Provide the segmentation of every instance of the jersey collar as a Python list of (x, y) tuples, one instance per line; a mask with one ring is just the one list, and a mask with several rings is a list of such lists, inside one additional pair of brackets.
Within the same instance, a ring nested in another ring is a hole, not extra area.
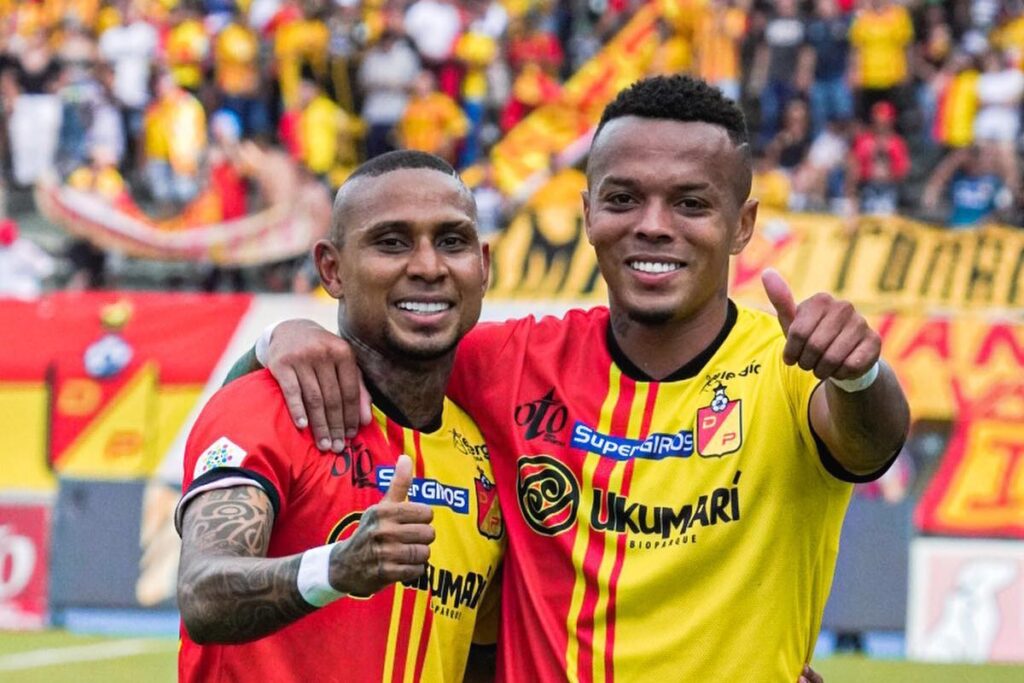
[(677, 381), (692, 378), (700, 372), (725, 341), (737, 321), (738, 310), (734, 302), (730, 299), (728, 303), (726, 320), (718, 334), (715, 338), (707, 347), (691, 360), (661, 380), (657, 380), (650, 376), (634, 364), (626, 355), (616, 341), (612, 331), (610, 318), (606, 329), (606, 339), (608, 348), (613, 361), (625, 375), (636, 381), (643, 382), (664, 382)]
[(443, 408), (423, 429), (417, 429), (391, 399), (389, 398), (364, 374), (363, 380), (371, 399), (372, 404), (376, 406), (386, 417), (403, 427), (427, 434), (434, 432), (441, 428), (443, 420)]

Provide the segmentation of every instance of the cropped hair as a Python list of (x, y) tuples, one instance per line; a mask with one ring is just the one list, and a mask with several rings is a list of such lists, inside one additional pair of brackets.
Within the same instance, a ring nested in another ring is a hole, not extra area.
[(723, 95), (721, 91), (700, 79), (683, 75), (650, 77), (636, 82), (621, 92), (605, 107), (595, 135), (595, 140), (605, 125), (610, 121), (621, 117), (632, 116), (655, 119), (665, 119), (686, 122), (702, 122), (719, 126), (725, 129), (734, 145), (739, 146), (749, 143), (748, 133), (744, 116), (737, 104)]

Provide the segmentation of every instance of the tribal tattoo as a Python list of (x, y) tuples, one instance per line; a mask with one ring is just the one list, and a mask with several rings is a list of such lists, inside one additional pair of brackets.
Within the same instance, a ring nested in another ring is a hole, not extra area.
[(296, 587), (300, 555), (278, 558), (266, 558), (274, 515), (269, 499), (262, 490), (254, 486), (240, 486), (203, 493), (190, 503), (184, 515), (181, 559), (178, 581), (178, 597), (183, 620), (192, 639), (198, 643), (240, 643), (263, 637), (291, 623), (316, 609), (304, 600)]

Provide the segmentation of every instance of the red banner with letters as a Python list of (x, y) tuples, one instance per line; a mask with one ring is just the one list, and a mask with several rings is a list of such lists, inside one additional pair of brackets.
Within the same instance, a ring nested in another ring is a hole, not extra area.
[(42, 503), (0, 503), (0, 629), (26, 630), (43, 628), (47, 623), (49, 564), (49, 506)]

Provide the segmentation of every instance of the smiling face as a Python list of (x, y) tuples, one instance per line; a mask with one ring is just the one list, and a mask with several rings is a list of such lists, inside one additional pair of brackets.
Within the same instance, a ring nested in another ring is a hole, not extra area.
[(725, 300), (730, 255), (739, 253), (750, 239), (756, 217), (757, 201), (747, 200), (751, 173), (743, 151), (735, 146), (723, 127), (705, 123), (625, 116), (608, 122), (593, 143), (588, 169), (588, 191), (583, 195), (587, 235), (597, 254), (599, 267), (608, 285), (611, 311), (625, 313), (630, 319), (649, 326), (696, 318), (709, 306)]
[(473, 199), (458, 179), (433, 169), (398, 169), (378, 176), (363, 176), (349, 182), (340, 192), (335, 211), (335, 242), (323, 240), (314, 247), (317, 265), (326, 290), (339, 301), (339, 328), (389, 358), (421, 360), (437, 359), (452, 352), (460, 338), (478, 321), (490, 263), (487, 250), (478, 239)]

